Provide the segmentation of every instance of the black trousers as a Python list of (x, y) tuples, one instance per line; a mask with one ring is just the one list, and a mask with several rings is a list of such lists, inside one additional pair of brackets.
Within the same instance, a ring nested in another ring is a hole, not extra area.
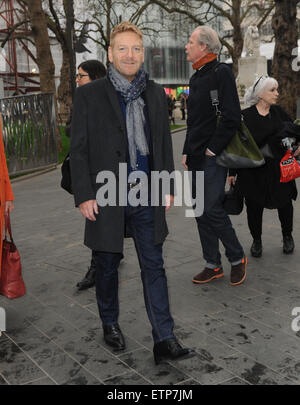
[[(253, 239), (260, 239), (262, 234), (262, 223), (263, 213), (264, 207), (252, 200), (246, 199), (247, 213), (247, 217), (249, 229)], [(291, 199), (288, 204), (281, 208), (277, 209), (282, 231), (283, 236), (292, 234), (293, 228), (293, 207)]]
[(185, 109), (181, 109), (182, 116), (182, 120), (185, 120)]

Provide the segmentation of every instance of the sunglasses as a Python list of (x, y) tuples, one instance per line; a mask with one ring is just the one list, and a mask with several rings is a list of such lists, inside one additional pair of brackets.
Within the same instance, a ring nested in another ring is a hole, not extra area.
[(264, 78), (268, 78), (267, 74), (266, 76), (260, 76), (258, 80), (256, 82), (253, 87), (253, 92), (254, 92), (256, 87), (261, 79)]

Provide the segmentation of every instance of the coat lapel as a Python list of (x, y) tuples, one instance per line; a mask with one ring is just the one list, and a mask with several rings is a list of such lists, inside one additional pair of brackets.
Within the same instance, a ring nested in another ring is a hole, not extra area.
[(106, 84), (106, 89), (109, 100), (114, 111), (120, 124), (125, 135), (126, 133), (126, 126), (123, 115), (121, 107), (117, 93), (113, 86), (111, 82), (106, 78), (105, 80)]

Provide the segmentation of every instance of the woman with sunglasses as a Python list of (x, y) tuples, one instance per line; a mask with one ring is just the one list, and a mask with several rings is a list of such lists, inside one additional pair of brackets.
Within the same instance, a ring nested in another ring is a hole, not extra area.
[[(263, 150), (267, 150), (264, 155), (266, 163), (262, 166), (254, 169), (229, 170), (228, 184), (235, 184), (244, 196), (246, 204), (248, 225), (253, 241), (250, 251), (253, 257), (262, 257), (262, 221), (264, 208), (277, 209), (283, 237), (283, 253), (288, 254), (293, 253), (294, 247), (294, 241), (292, 236), (293, 224), (293, 206), (292, 201), (297, 199), (297, 190), (295, 180), (287, 183), (280, 183), (280, 161), (286, 151), (281, 141), (285, 137), (294, 135), (300, 142), (300, 127), (293, 124), (291, 118), (281, 107), (276, 105), (279, 94), (278, 89), (278, 82), (272, 77), (260, 77), (247, 91), (245, 95), (245, 104), (250, 106), (242, 111), (245, 124), (249, 129), (257, 144)], [(296, 156), (300, 154), (299, 144), (295, 152)], [(292, 135), (287, 133), (287, 128), (292, 131)]]

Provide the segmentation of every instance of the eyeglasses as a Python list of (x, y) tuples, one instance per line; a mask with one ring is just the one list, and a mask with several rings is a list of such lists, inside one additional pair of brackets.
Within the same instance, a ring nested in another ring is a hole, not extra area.
[(77, 80), (79, 77), (80, 81), (83, 77), (90, 76), (87, 74), (81, 74), (80, 73), (76, 74), (76, 76)]
[[(129, 49), (129, 47), (123, 46), (119, 46), (117, 49), (118, 52), (122, 54), (124, 54), (128, 53)], [(143, 48), (141, 47), (136, 46), (131, 48), (132, 53), (136, 54), (140, 54), (141, 53)]]

